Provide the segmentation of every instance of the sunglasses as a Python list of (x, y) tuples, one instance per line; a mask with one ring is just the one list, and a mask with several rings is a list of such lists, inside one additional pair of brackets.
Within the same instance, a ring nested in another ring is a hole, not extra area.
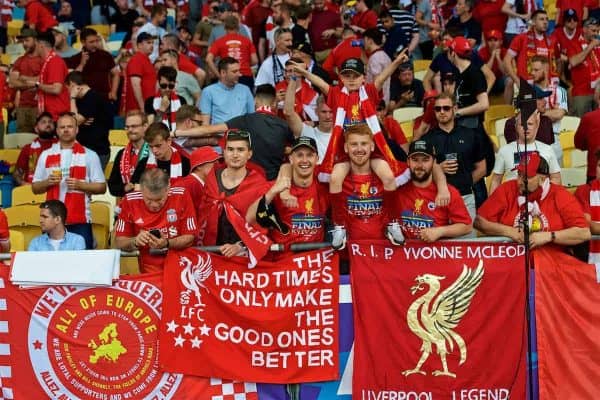
[(446, 106), (434, 106), (435, 113), (436, 112), (441, 112), (442, 110), (446, 112), (449, 112), (452, 108), (452, 106), (444, 105)]
[(162, 89), (174, 89), (176, 85), (175, 83), (160, 83), (159, 86)]
[(229, 129), (226, 133), (226, 141), (244, 140), (248, 142), (251, 146), (251, 139), (250, 134), (248, 131), (235, 129)]

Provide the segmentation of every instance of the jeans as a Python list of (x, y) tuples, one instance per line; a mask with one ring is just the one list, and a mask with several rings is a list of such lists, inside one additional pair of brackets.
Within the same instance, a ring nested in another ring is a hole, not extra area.
[(90, 250), (94, 248), (94, 241), (92, 229), (92, 223), (83, 223), (81, 224), (74, 224), (66, 225), (66, 229), (70, 232), (75, 233), (80, 235), (84, 238), (86, 245), (86, 249)]

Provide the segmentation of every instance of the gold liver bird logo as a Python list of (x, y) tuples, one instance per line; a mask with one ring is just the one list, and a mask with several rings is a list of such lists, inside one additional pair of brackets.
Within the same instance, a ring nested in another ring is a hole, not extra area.
[(419, 215), (421, 214), (421, 210), (424, 202), (424, 199), (416, 199), (414, 205), (414, 213), (415, 215)]
[(304, 204), (305, 211), (307, 215), (312, 215), (314, 211), (313, 204), (314, 206), (314, 198), (310, 198), (305, 201), (305, 206)]
[[(461, 274), (452, 284), (434, 299), (440, 290), (440, 281), (446, 277), (429, 274), (424, 274), (416, 277), (417, 284), (410, 289), (413, 295), (418, 291), (424, 290), (423, 285), (429, 285), (429, 290), (410, 305), (407, 314), (407, 323), (412, 332), (422, 340), (421, 356), (415, 368), (401, 372), (406, 376), (417, 373), (427, 375), (421, 368), (431, 354), (434, 344), (442, 362), (443, 370), (432, 371), (433, 376), (449, 376), (456, 379), (456, 375), (448, 370), (446, 355), (454, 350), (455, 342), (458, 347), (460, 354), (459, 366), (467, 360), (467, 349), (463, 338), (453, 330), (460, 322), (468, 310), (473, 297), (484, 276), (483, 262), (481, 259), (478, 265), (474, 270), (469, 268), (465, 265)], [(448, 344), (450, 351), (446, 349)]]
[(367, 182), (360, 185), (360, 193), (363, 198), (368, 196), (369, 194), (370, 185), (369, 182)]

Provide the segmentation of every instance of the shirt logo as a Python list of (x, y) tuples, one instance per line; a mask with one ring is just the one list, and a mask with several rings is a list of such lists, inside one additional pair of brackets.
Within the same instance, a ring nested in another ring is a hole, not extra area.
[(137, 221), (136, 219), (134, 223), (137, 225), (143, 225), (144, 223), (143, 219), (141, 217), (137, 219)]
[(174, 209), (168, 209), (166, 212), (167, 216), (167, 220), (169, 223), (173, 223), (177, 221), (177, 217), (176, 212)]

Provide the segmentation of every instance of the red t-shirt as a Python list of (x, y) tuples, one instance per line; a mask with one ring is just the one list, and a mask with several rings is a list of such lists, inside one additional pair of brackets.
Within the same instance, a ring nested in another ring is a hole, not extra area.
[[(360, 104), (359, 91), (355, 91), (348, 93), (349, 100), (346, 105), (346, 120), (349, 122), (357, 122), (364, 121), (366, 117), (361, 110), (353, 106)], [(342, 95), (341, 91), (343, 86), (335, 85), (337, 86), (330, 86), (327, 98), (327, 103), (335, 115), (337, 109)], [(380, 101), (380, 95), (373, 83), (366, 83), (364, 86), (368, 97), (374, 109), (375, 110)], [(359, 111), (358, 115), (355, 111)]]
[(265, 35), (265, 24), (266, 20), (272, 13), (271, 7), (264, 7), (257, 1), (253, 0), (242, 10), (244, 22), (251, 29), (253, 45), (258, 46), (259, 39)]
[(573, 37), (569, 38), (565, 32), (564, 28), (558, 28), (553, 31), (552, 36), (555, 41), (556, 41), (558, 48), (561, 53), (566, 55), (569, 47), (573, 46), (577, 46), (577, 42), (579, 37), (582, 33), (581, 28), (577, 28), (574, 32)]
[[(313, 118), (305, 110), (304, 106), (309, 106), (312, 104), (316, 106), (316, 98), (318, 97), (318, 93), (303, 79), (302, 79), (300, 88), (295, 92), (295, 102), (294, 106), (295, 112), (299, 114), (304, 121), (311, 120), (317, 117), (316, 114), (316, 110), (313, 110)], [(288, 86), (288, 82), (284, 80), (275, 85), (276, 92), (282, 91), (286, 91)], [(280, 116), (285, 119), (285, 115), (283, 115), (283, 110), (280, 109)]]
[(240, 71), (243, 76), (253, 76), (251, 68), (251, 55), (256, 53), (256, 48), (250, 39), (238, 33), (228, 33), (213, 42), (208, 51), (216, 57), (220, 58), (231, 57), (239, 61), (240, 65)]
[[(571, 95), (574, 96), (585, 96), (594, 94), (594, 90), (592, 87), (592, 82), (597, 83), (600, 78), (600, 48), (597, 47), (591, 51), (583, 62), (574, 67), (571, 67), (571, 73), (573, 85)], [(588, 45), (588, 44), (581, 34), (572, 45), (567, 48), (567, 56), (570, 58), (582, 52)]]
[(355, 14), (351, 19), (351, 25), (355, 25), (366, 30), (367, 29), (373, 28), (377, 27), (378, 18), (376, 13), (370, 9), (360, 13)]
[(596, 110), (584, 114), (580, 121), (580, 124), (575, 134), (575, 147), (581, 150), (588, 151), (587, 160), (587, 177), (596, 177), (596, 160), (595, 153), (600, 147), (600, 110)]
[[(573, 227), (587, 227), (588, 225), (584, 217), (582, 208), (572, 195), (562, 186), (551, 184), (550, 190), (544, 199), (538, 201), (540, 211), (538, 215), (531, 214), (531, 231), (555, 231)], [(511, 180), (500, 185), (481, 206), (478, 211), (479, 215), (489, 221), (513, 227), (519, 226), (520, 210), (518, 203), (519, 189), (517, 180)]]
[(353, 240), (367, 239), (376, 240), (385, 238), (384, 233), (388, 217), (383, 208), (383, 185), (379, 178), (373, 174), (358, 175), (350, 173), (344, 181), (342, 192), (346, 200), (343, 205), (346, 209), (346, 222), (345, 224), (349, 238)]
[(28, 25), (35, 25), (35, 29), (40, 32), (45, 32), (54, 26), (59, 25), (53, 13), (49, 7), (47, 7), (39, 1), (32, 1), (26, 5), (26, 21)]
[(313, 47), (313, 50), (317, 52), (329, 49), (333, 49), (337, 43), (337, 38), (333, 35), (327, 39), (322, 39), (322, 34), (325, 30), (332, 29), (336, 29), (342, 26), (341, 19), (339, 13), (338, 13), (325, 9), (321, 11), (313, 10), (310, 24), (308, 30), (311, 43)]
[(156, 71), (149, 58), (146, 54), (140, 52), (136, 52), (127, 64), (126, 73), (125, 96), (126, 94), (126, 111), (140, 109), (140, 107), (136, 101), (131, 83), (131, 77), (141, 77), (142, 97), (144, 100), (152, 96), (156, 93)]
[(429, 186), (422, 188), (415, 186), (412, 181), (398, 188), (394, 214), (401, 222), (402, 229), (407, 239), (419, 239), (419, 234), (422, 228), (445, 226), (456, 223), (461, 223), (470, 225), (472, 221), (460, 194), (457, 189), (450, 185), (448, 187), (450, 194), (450, 204), (446, 207), (436, 207), (435, 200), (438, 191), (436, 185), (432, 182)]
[(405, 134), (402, 129), (399, 123), (391, 116), (386, 116), (384, 119), (384, 128), (386, 129), (388, 136), (398, 144), (400, 145), (408, 143)]
[(482, 33), (491, 30), (497, 30), (503, 33), (506, 29), (506, 25), (508, 16), (500, 11), (505, 1), (491, 1), (481, 0), (483, 1), (477, 1), (473, 10), (473, 17), (481, 26)]
[(560, 10), (559, 17), (559, 25), (563, 25), (563, 13), (568, 9), (574, 9), (578, 17), (579, 25), (583, 24), (582, 23), (583, 13), (583, 9), (586, 4), (585, 0), (556, 0), (556, 8)]
[[(25, 54), (16, 60), (13, 66), (13, 70), (18, 71), (21, 76), (35, 77), (40, 75), (43, 62), (42, 58), (38, 56), (32, 56)], [(19, 103), (20, 107), (28, 107), (30, 108), (37, 107), (37, 90), (34, 88), (31, 89), (21, 90)]]
[(51, 53), (42, 68), (39, 82), (42, 84), (48, 84), (59, 83), (62, 85), (62, 89), (59, 95), (49, 94), (38, 89), (38, 98), (42, 103), (39, 105), (43, 105), (43, 111), (46, 111), (52, 114), (54, 120), (57, 120), (58, 116), (62, 113), (70, 111), (70, 99), (68, 90), (65, 83), (65, 79), (68, 73), (68, 69), (63, 59), (56, 54)]
[(590, 198), (591, 184), (583, 184), (577, 188), (574, 194), (580, 205), (584, 213), (591, 214), (590, 203)]
[(352, 41), (358, 39), (358, 37), (354, 36), (343, 40), (343, 41), (332, 50), (323, 63), (323, 69), (332, 77), (336, 76), (335, 68), (340, 69), (343, 62), (350, 58), (361, 58), (362, 52), (361, 47), (352, 47)]
[[(24, 181), (31, 183), (33, 178), (37, 162), (41, 153), (52, 146), (52, 144), (56, 143), (58, 139), (48, 140), (43, 140), (35, 139), (32, 143), (25, 145), (21, 150), (18, 158), (16, 162), (16, 167), (20, 169), (24, 172)], [(35, 148), (31, 148), (33, 144)]]
[(531, 78), (529, 71), (530, 67), (530, 59), (535, 55), (540, 55), (550, 58), (550, 76), (556, 76), (556, 60), (554, 59), (559, 53), (558, 47), (555, 40), (551, 37), (546, 36), (539, 40), (530, 30), (516, 36), (512, 41), (509, 48), (516, 53), (517, 76), (529, 81)]
[[(490, 60), (491, 54), (488, 47), (485, 46), (480, 49), (478, 53), (483, 62), (486, 63)], [(492, 66), (492, 70), (497, 78), (498, 79), (502, 78), (504, 74), (502, 72), (499, 65), (499, 61), (495, 60)], [(503, 60), (507, 50), (504, 48), (500, 48), (500, 59)]]
[(177, 186), (185, 188), (190, 197), (196, 206), (196, 215), (198, 219), (199, 215), (201, 211), (201, 202), (204, 192), (204, 183), (197, 175), (193, 173), (189, 173), (186, 177), (180, 178), (177, 182)]
[(283, 235), (279, 230), (272, 230), (270, 233), (273, 242), (286, 245), (301, 242), (321, 242), (324, 240), (325, 226), (325, 221), (328, 205), (328, 191), (327, 187), (317, 182), (314, 178), (312, 185), (306, 188), (304, 188), (294, 185), (290, 188), (290, 194), (298, 198), (298, 207), (290, 208), (285, 206), (277, 195), (273, 200), (273, 204), (283, 222), (289, 226), (291, 232), (287, 235)]
[(179, 53), (178, 60), (178, 66), (181, 71), (185, 72), (194, 76), (195, 72), (197, 71), (199, 67), (187, 56), (181, 53)]
[[(163, 237), (172, 238), (184, 235), (197, 235), (198, 228), (195, 211), (191, 200), (185, 189), (178, 187), (169, 188), (167, 201), (159, 212), (150, 212), (145, 205), (141, 192), (131, 192), (125, 195), (120, 205), (120, 210), (115, 227), (116, 237), (134, 237), (142, 230), (159, 229)], [(158, 255), (150, 255), (149, 248), (143, 246), (140, 250), (140, 272), (152, 272), (162, 270), (165, 257)]]

